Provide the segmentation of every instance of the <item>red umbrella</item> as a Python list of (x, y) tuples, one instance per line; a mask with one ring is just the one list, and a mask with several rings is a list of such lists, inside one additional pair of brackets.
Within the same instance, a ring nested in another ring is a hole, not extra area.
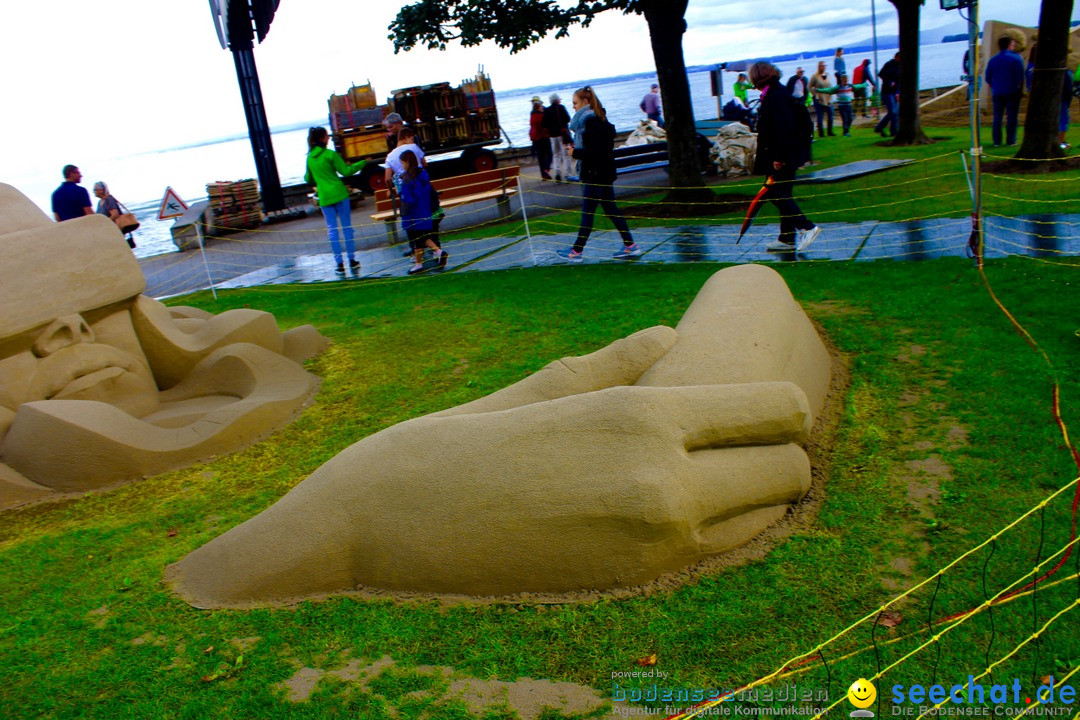
[(762, 187), (752, 199), (741, 227), (739, 235), (736, 241), (737, 244), (752, 224), (761, 207), (764, 203), (766, 195), (774, 183), (774, 179), (770, 174), (766, 179)]

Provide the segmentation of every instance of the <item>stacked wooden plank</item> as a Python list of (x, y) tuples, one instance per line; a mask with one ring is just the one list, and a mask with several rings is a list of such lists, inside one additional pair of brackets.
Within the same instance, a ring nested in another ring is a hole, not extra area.
[(220, 181), (207, 184), (207, 193), (213, 220), (212, 225), (219, 232), (255, 228), (261, 225), (262, 221), (261, 201), (258, 189), (258, 183), (254, 178), (232, 182)]

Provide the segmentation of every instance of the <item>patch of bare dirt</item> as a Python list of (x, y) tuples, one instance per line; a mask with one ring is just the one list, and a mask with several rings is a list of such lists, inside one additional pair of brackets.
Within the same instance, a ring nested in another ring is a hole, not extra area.
[(130, 644), (137, 646), (149, 643), (156, 647), (164, 647), (168, 641), (167, 637), (163, 635), (155, 635), (148, 631), (142, 635), (132, 639)]
[(1075, 155), (1070, 157), (1046, 160), (1023, 160), (1009, 159), (986, 162), (982, 163), (981, 168), (983, 172), (991, 174), (1040, 174), (1080, 169), (1080, 155)]
[(546, 708), (552, 708), (564, 714), (578, 714), (591, 711), (602, 705), (604, 701), (595, 689), (570, 683), (523, 678), (513, 682), (470, 678), (454, 681), (450, 686), (450, 694), (462, 698), (471, 713), (480, 714), (504, 706), (509, 707), (519, 715), (522, 720), (537, 720)]
[(926, 348), (919, 345), (912, 345), (903, 352), (897, 355), (896, 359), (901, 362), (912, 364), (914, 362), (913, 358), (920, 357), (926, 354)]
[(959, 425), (954, 425), (949, 427), (946, 436), (950, 449), (954, 449), (968, 445), (967, 437), (968, 435), (967, 429)]
[(846, 317), (858, 315), (865, 315), (870, 314), (868, 310), (864, 308), (850, 305), (842, 301), (836, 300), (827, 300), (811, 303), (807, 303), (807, 307), (812, 311), (813, 315), (820, 317)]
[(110, 612), (107, 605), (104, 605), (96, 609), (92, 610), (87, 613), (87, 617), (92, 619), (92, 623), (94, 627), (99, 629), (104, 628), (107, 623)]
[(238, 653), (245, 654), (255, 646), (262, 638), (258, 636), (252, 636), (254, 637), (240, 638), (232, 638), (230, 642), (236, 649)]
[(930, 455), (923, 460), (911, 460), (906, 462), (907, 467), (914, 471), (933, 478), (935, 482), (938, 480), (952, 480), (952, 467), (936, 455)]
[(308, 701), (318, 682), (326, 674), (323, 670), (307, 667), (301, 667), (289, 678), (276, 685), (278, 689), (284, 690), (288, 701), (295, 703)]
[[(464, 702), (469, 712), (478, 715), (507, 706), (523, 720), (538, 720), (547, 708), (565, 714), (577, 714), (588, 713), (611, 704), (597, 691), (587, 686), (541, 679), (523, 678), (510, 682), (459, 675), (452, 667), (423, 665), (412, 668), (417, 674), (444, 677), (448, 682), (440, 691), (422, 691), (410, 693), (406, 697), (424, 697), (438, 700), (459, 699)], [(359, 692), (372, 693), (370, 683), (387, 670), (396, 667), (395, 661), (387, 655), (368, 664), (356, 658), (349, 658), (343, 667), (332, 670), (309, 667), (299, 667), (291, 677), (274, 686), (292, 703), (308, 702), (322, 678), (332, 676)], [(387, 697), (377, 696), (384, 702), (391, 716), (397, 716), (397, 710)]]

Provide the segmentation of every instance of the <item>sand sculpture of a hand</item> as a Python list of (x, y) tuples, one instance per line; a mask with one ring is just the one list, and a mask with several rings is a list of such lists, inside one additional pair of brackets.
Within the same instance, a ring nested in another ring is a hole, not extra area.
[[(361, 440), (333, 458), (266, 511), (217, 538), (169, 568), (168, 578), (182, 597), (197, 607), (239, 606), (287, 601), (364, 587), (439, 594), (504, 595), (526, 592), (556, 593), (633, 586), (747, 542), (788, 510), (810, 487), (810, 466), (801, 447), (830, 380), (828, 354), (781, 280), (772, 270), (731, 268), (711, 279), (675, 331), (661, 326), (642, 331), (587, 356), (558, 360), (527, 379), (472, 403), (402, 423)], [(707, 358), (703, 366), (692, 367), (702, 353), (741, 360), (726, 367)], [(734, 312), (726, 328), (713, 325)], [(747, 305), (745, 299), (764, 296), (765, 301)], [(757, 319), (744, 327), (746, 313)]]

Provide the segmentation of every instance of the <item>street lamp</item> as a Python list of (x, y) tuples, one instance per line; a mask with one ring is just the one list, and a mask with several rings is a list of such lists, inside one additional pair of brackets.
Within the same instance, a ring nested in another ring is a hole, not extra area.
[(253, 53), (253, 35), (261, 43), (267, 34), (280, 0), (209, 0), (216, 32), (222, 48), (232, 51), (243, 102), (260, 186), (263, 208), (266, 213), (284, 209), (284, 199), (272, 144)]

